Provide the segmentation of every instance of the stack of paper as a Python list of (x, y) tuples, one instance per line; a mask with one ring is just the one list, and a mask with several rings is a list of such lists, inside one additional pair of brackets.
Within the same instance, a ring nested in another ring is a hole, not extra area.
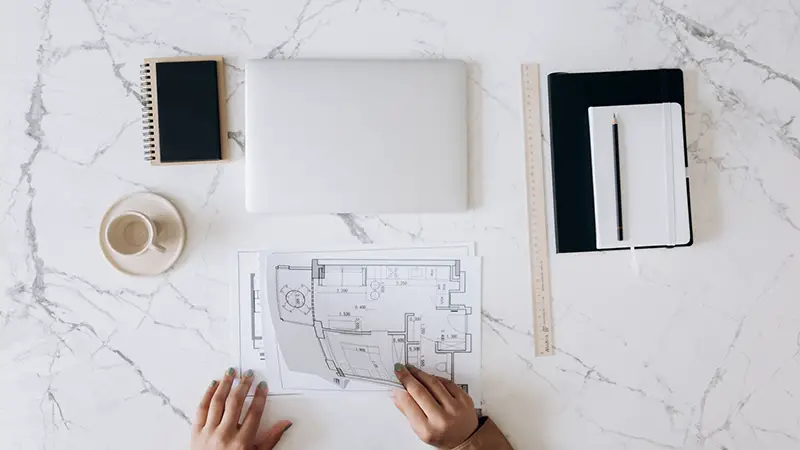
[(465, 244), (435, 247), (393, 248), (374, 248), (321, 252), (294, 252), (240, 251), (236, 263), (236, 292), (233, 296), (233, 317), (238, 319), (233, 336), (241, 370), (254, 369), (268, 382), (271, 395), (309, 393), (323, 391), (383, 391), (400, 384), (394, 375), (394, 363), (411, 364), (429, 373), (451, 380), (460, 385), (480, 404), (481, 282), (481, 260), (474, 255), (474, 245)]

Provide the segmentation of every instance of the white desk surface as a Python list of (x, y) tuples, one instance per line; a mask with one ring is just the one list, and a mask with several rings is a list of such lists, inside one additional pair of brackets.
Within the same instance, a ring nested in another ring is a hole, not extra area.
[[(205, 385), (228, 366), (228, 287), (232, 251), (241, 247), (292, 246), (325, 247), (364, 243), (401, 244), (475, 241), (484, 260), (484, 366), (487, 409), (519, 449), (791, 449), (800, 441), (800, 127), (800, 19), (799, 0), (681, 2), (673, 0), (478, 1), (366, 0), (259, 2), (249, 1), (5, 0), (0, 17), (0, 250), (0, 447), (19, 449), (187, 449), (189, 421)], [(460, 215), (260, 217), (245, 214), (243, 192), (243, 69), (246, 57), (449, 57), (473, 61), (472, 186), (475, 210)], [(689, 71), (688, 132), (695, 246), (687, 249), (640, 252), (636, 271), (627, 252), (553, 256), (552, 261), (557, 357), (533, 359), (519, 64), (540, 61), (544, 71), (643, 68), (676, 65)], [(154, 168), (142, 161), (137, 65), (147, 56), (222, 54), (228, 56), (230, 139), (236, 163)], [(105, 209), (121, 196), (146, 189), (173, 198), (188, 222), (189, 244), (177, 270), (157, 279), (131, 279), (114, 272), (98, 251), (98, 225)], [(280, 449), (423, 449), (386, 397), (365, 397), (353, 402), (286, 400), (272, 403), (268, 417), (296, 420)]]

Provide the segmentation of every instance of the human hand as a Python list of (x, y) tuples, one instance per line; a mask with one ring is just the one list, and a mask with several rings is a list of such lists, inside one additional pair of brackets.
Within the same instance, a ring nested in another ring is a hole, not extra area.
[(292, 423), (288, 421), (282, 421), (273, 426), (261, 442), (256, 442), (256, 436), (267, 399), (267, 382), (261, 382), (257, 387), (255, 396), (242, 424), (239, 423), (245, 400), (253, 381), (253, 371), (247, 371), (236, 388), (231, 389), (236, 374), (235, 369), (229, 368), (221, 382), (214, 380), (206, 391), (200, 404), (192, 427), (191, 450), (272, 450)]
[(395, 370), (398, 378), (406, 390), (395, 389), (392, 394), (395, 405), (407, 418), (413, 430), (422, 441), (443, 450), (451, 450), (465, 442), (478, 429), (479, 421), (472, 399), (459, 387), (451, 381), (430, 375), (411, 366), (405, 367), (401, 364), (395, 364)]

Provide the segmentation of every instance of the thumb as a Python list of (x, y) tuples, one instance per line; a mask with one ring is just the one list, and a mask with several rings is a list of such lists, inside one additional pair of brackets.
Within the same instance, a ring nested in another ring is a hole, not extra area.
[(292, 422), (285, 420), (279, 422), (271, 427), (267, 433), (263, 441), (257, 446), (257, 450), (272, 450), (278, 443), (286, 431), (292, 426)]

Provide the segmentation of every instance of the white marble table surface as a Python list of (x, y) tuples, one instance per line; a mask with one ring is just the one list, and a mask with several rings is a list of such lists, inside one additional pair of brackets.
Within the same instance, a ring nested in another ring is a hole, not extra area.
[[(484, 369), (487, 409), (519, 449), (800, 449), (800, 118), (800, 0), (564, 0), (560, 1), (394, 0), (253, 1), (241, 0), (3, 0), (0, 11), (0, 449), (187, 449), (190, 418), (202, 389), (230, 364), (228, 301), (232, 250), (243, 247), (434, 243), (475, 241), (484, 258)], [(460, 215), (265, 217), (246, 215), (243, 206), (243, 69), (246, 58), (339, 57), (455, 57), (473, 62), (473, 104), (472, 211)], [(639, 252), (636, 265), (628, 252), (552, 256), (557, 357), (533, 359), (527, 246), (519, 68), (524, 61), (541, 61), (544, 71), (679, 67), (688, 70), (688, 132), (696, 245), (688, 249)], [(235, 163), (153, 169), (142, 161), (137, 67), (146, 56), (222, 54), (228, 57), (230, 136)], [(134, 279), (115, 273), (98, 251), (98, 225), (104, 210), (119, 197), (136, 191), (155, 191), (171, 198), (187, 218), (190, 242), (176, 270), (155, 279)], [(387, 398), (367, 396), (354, 399), (284, 399), (271, 403), (267, 420), (291, 418), (296, 422), (280, 449), (404, 449), (421, 447)]]

